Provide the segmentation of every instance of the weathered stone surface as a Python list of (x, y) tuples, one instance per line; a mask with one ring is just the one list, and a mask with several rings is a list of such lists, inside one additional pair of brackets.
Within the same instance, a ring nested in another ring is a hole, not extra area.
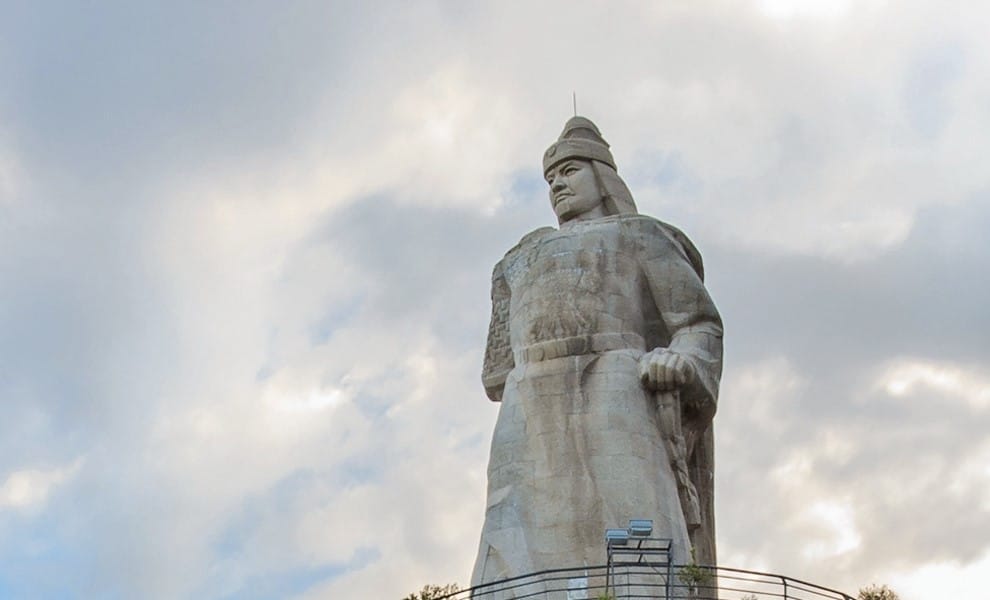
[(688, 562), (693, 544), (700, 562), (714, 562), (711, 419), (715, 411), (722, 353), (722, 324), (704, 285), (701, 257), (685, 235), (671, 226), (638, 213), (629, 191), (617, 174), (608, 147), (591, 121), (575, 116), (543, 159), (559, 229), (542, 228), (528, 234), (494, 267), (492, 287), (492, 316), (482, 379), (490, 399), (502, 402), (491, 447), (486, 515), (472, 585), (550, 568), (604, 564), (604, 529), (623, 526), (632, 518), (653, 518), (656, 536), (673, 538), (676, 561)]

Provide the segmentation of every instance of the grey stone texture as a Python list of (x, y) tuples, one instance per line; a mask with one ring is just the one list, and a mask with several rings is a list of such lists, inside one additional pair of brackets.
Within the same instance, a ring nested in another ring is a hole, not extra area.
[(673, 539), (675, 560), (688, 563), (692, 546), (698, 562), (714, 564), (712, 417), (715, 413), (722, 358), (722, 323), (704, 286), (702, 260), (691, 241), (676, 228), (639, 213), (596, 126), (584, 117), (574, 117), (543, 159), (559, 229), (545, 227), (527, 234), (495, 267), (492, 279), (492, 314), (482, 378), (488, 396), (501, 404), (491, 448), (485, 521), (471, 585), (546, 569), (605, 564), (604, 529), (625, 526), (631, 517), (654, 520), (654, 535)]

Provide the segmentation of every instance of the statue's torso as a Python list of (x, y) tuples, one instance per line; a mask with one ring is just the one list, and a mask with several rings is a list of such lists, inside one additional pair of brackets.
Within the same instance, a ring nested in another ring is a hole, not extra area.
[(637, 241), (618, 219), (608, 219), (576, 224), (544, 235), (536, 241), (522, 247), (505, 265), (506, 281), (511, 291), (510, 332), (512, 347), (517, 349), (544, 342), (597, 334), (643, 332), (645, 314), (651, 306), (644, 296), (648, 294), (636, 250)]

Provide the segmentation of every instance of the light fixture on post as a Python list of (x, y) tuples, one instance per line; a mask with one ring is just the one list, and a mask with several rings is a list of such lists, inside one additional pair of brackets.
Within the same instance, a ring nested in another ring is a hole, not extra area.
[(606, 529), (605, 536), (605, 541), (609, 547), (616, 546), (624, 546), (628, 545), (630, 535), (628, 530), (624, 529)]
[(629, 522), (629, 526), (628, 530), (630, 535), (634, 537), (648, 537), (652, 534), (653, 528), (653, 521), (648, 519), (631, 519)]
[(663, 598), (669, 598), (670, 586), (673, 579), (673, 540), (668, 538), (653, 538), (653, 519), (630, 519), (628, 529), (606, 529), (605, 535), (607, 559), (605, 583), (607, 593), (615, 595), (617, 586), (623, 586), (631, 597), (655, 597), (656, 592), (663, 590)]

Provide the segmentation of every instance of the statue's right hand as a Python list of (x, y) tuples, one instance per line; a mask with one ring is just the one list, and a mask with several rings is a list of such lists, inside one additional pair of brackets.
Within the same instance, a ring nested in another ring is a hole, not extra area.
[(658, 348), (643, 355), (640, 360), (640, 375), (643, 385), (652, 391), (671, 391), (679, 389), (694, 379), (694, 370), (690, 362), (677, 353), (664, 348)]

